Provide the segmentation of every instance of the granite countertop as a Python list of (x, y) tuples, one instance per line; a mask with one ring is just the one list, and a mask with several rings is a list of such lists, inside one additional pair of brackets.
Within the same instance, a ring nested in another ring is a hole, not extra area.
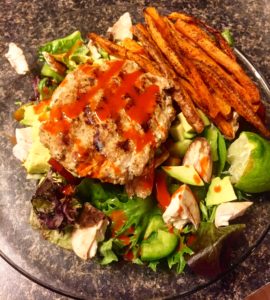
[[(66, 30), (67, 26), (70, 32), (78, 28), (85, 33), (89, 30), (90, 23), (92, 31), (105, 31), (101, 16), (112, 22), (123, 12), (128, 11), (135, 16), (140, 13), (143, 7), (151, 4), (171, 12), (176, 6), (195, 15), (200, 16), (218, 28), (228, 27), (232, 29), (236, 39), (237, 45), (263, 74), (268, 82), (270, 82), (270, 2), (266, 0), (246, 0), (234, 1), (226, 0), (194, 1), (190, 0), (174, 1), (152, 1), (146, 0), (124, 1), (113, 0), (79, 1), (73, 0), (51, 1), (47, 0), (41, 1), (35, 0), (29, 1), (3, 0), (1, 4), (0, 23), (0, 97), (6, 99), (13, 92), (8, 89), (11, 81), (16, 83), (11, 87), (22, 84), (3, 56), (7, 51), (8, 42), (14, 42), (23, 48), (30, 66), (34, 66), (36, 58), (36, 46), (45, 41), (67, 34)], [(244, 262), (233, 271), (215, 284), (196, 293), (185, 299), (242, 299), (256, 289), (270, 281), (270, 232), (263, 241)], [(36, 284), (21, 275), (4, 261), (0, 258), (0, 276), (1, 280), (0, 299), (67, 299)], [(4, 244), (5, 239), (0, 238), (0, 250), (9, 249), (9, 245)], [(11, 229), (7, 227), (7, 234), (13, 234), (20, 229), (15, 226)], [(11, 169), (1, 170), (12, 179), (13, 174)], [(3, 133), (13, 128), (4, 125), (0, 130)], [(4, 210), (3, 205), (0, 201), (0, 219)], [(3, 117), (6, 106), (2, 106), (0, 117)], [(25, 192), (30, 193), (31, 189), (25, 186)], [(16, 202), (20, 196), (16, 193)], [(6, 189), (2, 183), (2, 191)], [(31, 240), (25, 244), (30, 246)], [(4, 163), (1, 159), (0, 166)], [(15, 176), (16, 181), (20, 180)], [(22, 211), (22, 216), (26, 211)]]

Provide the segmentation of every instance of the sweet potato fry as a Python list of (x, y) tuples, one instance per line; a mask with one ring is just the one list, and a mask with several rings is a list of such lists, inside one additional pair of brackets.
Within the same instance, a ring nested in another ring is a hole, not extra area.
[(177, 77), (174, 71), (170, 66), (163, 55), (159, 48), (156, 45), (152, 39), (150, 35), (142, 24), (138, 24), (135, 26), (133, 26), (133, 34), (136, 36), (143, 46), (144, 50), (151, 56), (158, 65), (159, 68), (163, 76), (164, 76), (168, 79), (173, 80)]
[(181, 90), (180, 86), (176, 86), (173, 96), (174, 100), (179, 104), (184, 115), (187, 119), (189, 123), (194, 129), (196, 132), (200, 133), (202, 132), (204, 128), (204, 124), (199, 115), (188, 93), (182, 88)]
[(145, 14), (145, 19), (148, 26), (148, 30), (152, 38), (168, 60), (175, 70), (179, 75), (184, 76), (185, 74), (185, 69), (184, 67), (179, 60), (176, 53), (175, 52), (169, 45), (158, 30), (151, 16), (149, 16), (146, 12)]
[(127, 38), (123, 40), (121, 46), (122, 46), (128, 50), (134, 53), (140, 54), (141, 55), (145, 55), (145, 53), (144, 48), (135, 41), (129, 38)]
[[(225, 136), (230, 139), (234, 138), (234, 130), (232, 124), (221, 115), (219, 113), (214, 119), (210, 118), (213, 122), (220, 130), (223, 134)], [(207, 115), (209, 115), (209, 113), (208, 108), (203, 105), (200, 101), (196, 92), (192, 86), (184, 79), (180, 79), (180, 83), (182, 88), (186, 90), (190, 95), (192, 99), (201, 110)]]
[(196, 27), (192, 27), (188, 24), (182, 20), (178, 19), (175, 25), (178, 30), (183, 34), (192, 40), (197, 44), (211, 57), (218, 63), (228, 70), (229, 72), (233, 74), (241, 85), (244, 86), (252, 97), (252, 100), (256, 103), (260, 97), (258, 90), (255, 85), (251, 80), (246, 74), (237, 62), (233, 60), (227, 55), (223, 52), (217, 47), (209, 39), (205, 39), (200, 32)]
[[(209, 67), (211, 71), (216, 73), (222, 80), (226, 84), (232, 88), (236, 93), (238, 93), (245, 102), (251, 103), (251, 98), (248, 92), (241, 86), (220, 66), (210, 57), (206, 55), (206, 53), (201, 49), (193, 45), (193, 42), (189, 43), (182, 35), (179, 31), (177, 35), (176, 33), (176, 38), (178, 42), (179, 46), (185, 55), (189, 58), (195, 62), (193, 63), (197, 66), (202, 64)], [(256, 111), (258, 106), (252, 105), (253, 110)]]
[[(183, 63), (186, 67), (186, 69), (188, 73), (186, 77), (191, 82), (192, 86), (196, 87), (197, 92), (201, 100), (201, 101), (205, 102), (208, 108), (210, 116), (213, 118), (218, 114), (218, 109), (211, 95), (196, 68), (193, 64), (193, 62), (188, 59), (184, 56), (181, 57)], [(174, 46), (174, 48), (177, 48), (179, 54), (180, 50), (178, 48), (178, 42), (176, 38), (175, 37), (177, 34), (176, 30), (171, 22), (166, 18), (164, 18), (164, 23), (166, 24), (167, 28), (170, 33), (170, 40)]]
[(178, 19), (188, 22), (193, 22), (193, 17), (180, 12), (174, 12), (169, 15), (168, 16), (169, 19), (173, 21), (177, 21)]
[(219, 115), (214, 119), (212, 120), (213, 122), (219, 129), (225, 137), (229, 139), (233, 139), (235, 136), (234, 128), (233, 127), (232, 122), (227, 121), (223, 116)]
[(161, 75), (160, 71), (156, 68), (150, 60), (145, 57), (138, 54), (132, 52), (128, 50), (123, 47), (116, 44), (94, 33), (89, 33), (89, 37), (94, 43), (98, 44), (101, 48), (105, 49), (108, 53), (121, 58), (124, 59), (129, 59), (134, 61), (143, 69), (147, 72), (149, 72), (153, 74), (154, 75), (161, 76)]
[[(208, 66), (208, 71), (211, 75), (211, 81), (213, 81), (215, 85), (215, 86), (219, 87), (220, 91), (222, 91), (224, 96), (223, 99), (226, 99), (227, 103), (234, 108), (235, 111), (244, 118), (256, 128), (266, 137), (270, 137), (270, 132), (265, 126), (261, 120), (258, 116), (252, 109), (248, 103), (243, 102), (239, 95), (232, 90), (231, 91), (230, 86), (223, 84), (222, 78), (219, 78)], [(205, 65), (204, 68), (206, 68)]]

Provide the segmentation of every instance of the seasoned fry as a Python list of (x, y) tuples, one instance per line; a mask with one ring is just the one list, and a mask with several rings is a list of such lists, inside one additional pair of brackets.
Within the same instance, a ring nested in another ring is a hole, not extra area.
[(180, 90), (180, 88), (176, 86), (175, 91), (173, 95), (174, 100), (179, 104), (184, 115), (187, 119), (189, 123), (194, 129), (196, 132), (200, 133), (202, 132), (204, 128), (204, 124), (200, 117), (199, 116), (197, 111), (190, 97), (187, 92), (183, 89)]
[(121, 46), (122, 46), (128, 50), (134, 53), (140, 54), (141, 55), (145, 55), (145, 51), (144, 48), (135, 41), (129, 38), (127, 38), (123, 40)]
[[(234, 108), (237, 113), (243, 117), (262, 133), (265, 137), (270, 137), (270, 132), (265, 126), (261, 120), (252, 109), (249, 105), (249, 104), (242, 101), (240, 97), (236, 94), (226, 85), (222, 84), (222, 81), (216, 74), (212, 73), (212, 77), (211, 79), (214, 83), (214, 84), (220, 88), (220, 91), (222, 91), (224, 96), (223, 98)], [(211, 71), (209, 67), (208, 70), (211, 74)]]
[[(186, 68), (189, 72), (187, 75), (187, 78), (197, 90), (197, 92), (203, 102), (205, 102), (210, 114), (210, 116), (214, 118), (218, 113), (218, 109), (211, 95), (197, 70), (193, 64), (192, 61), (188, 60), (186, 57), (182, 56), (182, 60)], [(170, 33), (170, 40), (175, 46), (176, 44), (175, 48), (178, 47), (178, 43), (176, 38), (174, 37), (177, 33), (172, 23), (166, 18), (164, 18), (164, 21)]]
[(187, 22), (193, 22), (194, 20), (194, 18), (190, 16), (183, 13), (178, 12), (174, 12), (172, 13), (167, 17), (171, 20), (176, 21), (179, 19)]
[(89, 38), (93, 40), (93, 42), (97, 44), (102, 48), (106, 50), (109, 53), (115, 56), (125, 59), (129, 59), (135, 61), (140, 67), (146, 71), (151, 73), (154, 75), (161, 76), (160, 72), (153, 64), (149, 59), (136, 53), (134, 53), (102, 37), (97, 35), (94, 33), (89, 33)]
[(183, 21), (178, 19), (175, 25), (178, 30), (183, 34), (192, 40), (197, 44), (211, 57), (218, 63), (227, 69), (230, 73), (234, 74), (234, 75), (240, 84), (245, 87), (252, 97), (253, 102), (257, 103), (259, 99), (259, 94), (258, 90), (254, 84), (251, 80), (245, 73), (236, 61), (233, 60), (227, 55), (223, 52), (217, 47), (209, 39), (205, 39), (201, 34), (196, 28), (197, 27), (192, 27), (188, 24)]
[[(187, 42), (183, 37), (182, 39), (182, 34), (178, 32), (176, 36), (179, 45), (186, 56), (193, 60), (196, 66), (203, 64), (204, 65), (210, 67), (211, 71), (216, 73), (219, 77), (237, 93), (242, 97), (245, 102), (251, 103), (251, 98), (248, 92), (233, 79), (229, 74), (224, 71), (221, 66), (220, 66), (202, 50), (199, 48), (192, 45), (192, 43)], [(256, 111), (257, 110), (257, 106), (253, 106), (254, 111)]]
[(236, 62), (236, 58), (234, 53), (232, 49), (227, 42), (223, 37), (219, 31), (213, 28), (204, 22), (199, 19), (195, 18), (193, 18), (195, 24), (202, 26), (207, 32), (213, 35), (220, 49), (225, 53), (232, 59)]
[(233, 139), (235, 136), (234, 128), (233, 127), (232, 122), (230, 122), (226, 120), (220, 115), (219, 115), (214, 119), (212, 120), (215, 125), (219, 128), (223, 135), (229, 139)]
[(175, 51), (171, 48), (167, 42), (162, 36), (160, 32), (158, 30), (153, 20), (149, 15), (145, 13), (145, 19), (148, 26), (148, 29), (150, 34), (152, 38), (163, 53), (175, 70), (179, 75), (184, 76), (186, 72), (184, 67), (180, 62)]
[(133, 26), (133, 33), (143, 45), (145, 51), (154, 59), (163, 75), (164, 76), (168, 79), (173, 80), (177, 77), (174, 71), (169, 65), (159, 48), (158, 48), (145, 28), (142, 24), (138, 24), (135, 26)]

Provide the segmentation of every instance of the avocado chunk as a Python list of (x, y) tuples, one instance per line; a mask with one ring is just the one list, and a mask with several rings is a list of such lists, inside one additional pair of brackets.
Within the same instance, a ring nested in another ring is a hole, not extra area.
[(179, 141), (184, 141), (186, 139), (191, 139), (195, 137), (196, 133), (188, 132), (186, 132), (184, 128), (182, 123), (177, 123), (179, 124), (173, 125), (170, 129), (170, 133), (173, 138), (176, 142)]
[(178, 244), (178, 238), (174, 233), (170, 233), (160, 229), (158, 229), (158, 231), (152, 234), (148, 239), (143, 241), (141, 245), (141, 259), (144, 261), (152, 261), (160, 259), (165, 257), (172, 253), (174, 251)]
[(166, 229), (166, 226), (161, 215), (153, 215), (150, 220), (148, 224), (147, 228), (144, 235), (144, 239), (145, 239), (149, 238), (151, 234), (159, 229)]
[(186, 118), (182, 112), (179, 114), (177, 115), (179, 116), (177, 116), (180, 121), (180, 123), (181, 123), (184, 130), (184, 132), (189, 133), (191, 133), (195, 134), (195, 132), (193, 128), (188, 122)]
[(48, 149), (38, 140), (35, 140), (30, 149), (29, 153), (24, 163), (24, 166), (29, 174), (40, 174), (45, 173), (49, 170), (50, 166), (47, 161), (50, 159), (50, 154)]
[(165, 172), (170, 176), (184, 183), (197, 186), (203, 186), (204, 184), (203, 180), (202, 180), (193, 166), (187, 166), (189, 165), (185, 166), (166, 166), (162, 167)]
[(20, 123), (27, 126), (33, 126), (34, 124), (38, 122), (39, 115), (35, 113), (33, 105), (25, 105), (24, 107), (23, 105), (24, 112), (24, 116)]
[(176, 142), (172, 144), (169, 148), (169, 150), (170, 154), (180, 158), (184, 157), (185, 154), (188, 148), (192, 141), (193, 140), (186, 139), (185, 140)]
[(237, 196), (236, 196), (232, 185), (230, 181), (230, 178), (231, 177), (227, 176), (222, 179), (219, 177), (217, 177), (212, 180), (207, 193), (205, 201), (207, 206), (210, 206), (219, 204), (232, 201), (237, 199)]

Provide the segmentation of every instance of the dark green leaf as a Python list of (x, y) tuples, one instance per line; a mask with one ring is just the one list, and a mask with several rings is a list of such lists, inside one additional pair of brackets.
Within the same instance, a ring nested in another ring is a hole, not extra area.
[(230, 249), (234, 242), (245, 227), (243, 224), (239, 224), (216, 228), (213, 223), (208, 223), (202, 222), (197, 232), (195, 240), (190, 247), (194, 252), (195, 254), (188, 260), (188, 264), (194, 272), (204, 276), (213, 277), (217, 275), (225, 269), (226, 269), (229, 258), (223, 254), (228, 254)]

